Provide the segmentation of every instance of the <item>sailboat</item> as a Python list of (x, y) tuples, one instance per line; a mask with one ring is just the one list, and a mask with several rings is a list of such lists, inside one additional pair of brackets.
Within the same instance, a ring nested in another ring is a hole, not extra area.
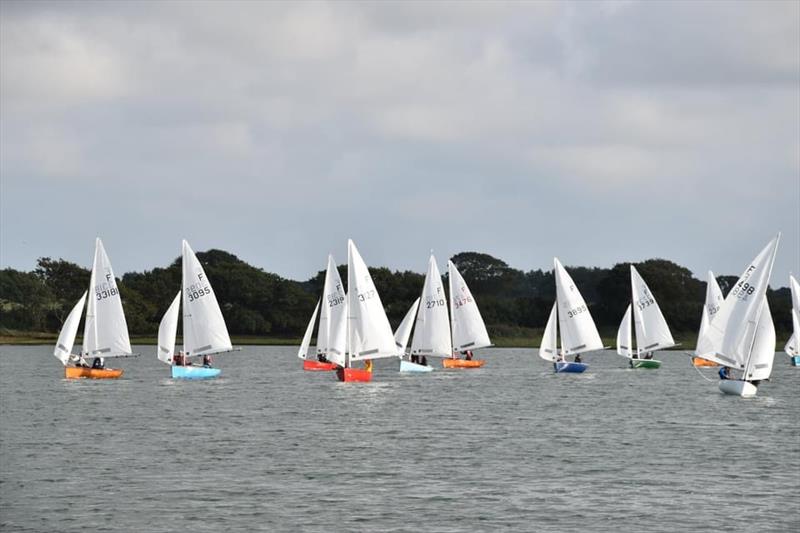
[[(323, 298), (318, 304), (307, 327), (306, 333), (298, 353), (298, 357), (303, 360), (303, 369), (310, 371), (330, 371), (343, 364), (346, 340), (346, 297), (338, 271), (333, 257), (329, 254), (327, 268), (323, 291)], [(321, 311), (317, 338), (316, 359), (308, 359), (308, 349), (316, 317), (321, 305)]]
[(800, 285), (795, 277), (790, 274), (790, 287), (792, 299), (792, 308), (791, 312), (792, 316), (793, 333), (784, 348), (785, 353), (789, 355), (792, 366), (800, 366)]
[[(556, 286), (556, 301), (552, 309), (547, 322), (538, 355), (543, 359), (552, 362), (556, 373), (582, 373), (588, 368), (587, 364), (580, 362), (579, 354), (604, 349), (602, 341), (585, 302), (573, 281), (558, 259), (554, 257), (554, 271)], [(558, 327), (560, 329), (561, 351), (557, 347)], [(564, 358), (574, 354), (576, 361), (568, 362)]]
[(442, 280), (434, 255), (431, 253), (416, 318), (411, 345), (411, 361), (401, 361), (401, 371), (426, 371), (430, 367), (426, 364), (428, 357), (451, 358), (453, 353), (450, 331), (450, 326), (446, 296)]
[[(131, 347), (124, 313), (119, 292), (111, 265), (101, 240), (97, 237), (89, 288), (89, 291), (85, 292), (69, 314), (59, 335), (54, 354), (65, 366), (65, 378), (85, 378), (108, 379), (119, 378), (124, 372), (119, 369), (104, 368), (104, 358), (131, 356)], [(82, 350), (80, 354), (71, 354), (87, 295), (91, 293), (86, 310), (86, 316)], [(91, 369), (86, 363), (83, 357), (94, 357), (95, 361)]]
[[(645, 368), (654, 369), (661, 367), (661, 362), (651, 357), (653, 351), (660, 350), (676, 346), (668, 326), (654, 297), (646, 283), (632, 264), (630, 270), (633, 302), (628, 307), (620, 325), (617, 336), (617, 353), (629, 359), (631, 368)], [(633, 349), (631, 321), (632, 315), (635, 326), (636, 350)]]
[[(372, 360), (377, 358), (396, 357), (398, 352), (391, 328), (380, 298), (368, 269), (352, 240), (348, 240), (348, 276), (346, 342), (346, 348), (343, 365), (337, 368), (337, 379), (346, 382), (369, 382), (372, 377)], [(353, 368), (353, 363), (364, 359), (367, 368)]]
[[(163, 317), (159, 326), (157, 354), (158, 359), (171, 366), (171, 377), (178, 379), (203, 379), (217, 377), (221, 371), (210, 366), (210, 355), (233, 351), (228, 331), (213, 289), (199, 261), (187, 241), (182, 240), (182, 289), (175, 297)], [(175, 346), (178, 318), (182, 300), (183, 308), (183, 351), (175, 354)], [(188, 358), (203, 356), (204, 364), (193, 364)]]
[[(476, 301), (462, 276), (452, 261), (448, 261), (448, 275), (450, 302), (452, 340), (454, 357), (442, 361), (445, 368), (476, 368), (481, 367), (485, 364), (485, 360), (471, 359), (472, 350), (492, 346), (486, 327), (479, 310)], [(459, 352), (469, 354), (470, 359), (459, 359), (454, 356)]]
[(400, 362), (400, 372), (429, 372), (433, 370), (431, 366), (415, 363), (405, 358), (406, 354), (406, 350), (421, 299), (417, 298), (413, 303), (395, 332), (394, 336)]
[[(709, 270), (707, 274), (707, 285), (705, 301), (701, 318), (701, 322), (698, 337), (704, 336), (710, 322), (718, 311), (724, 298), (721, 290), (712, 271)], [(719, 365), (712, 361), (694, 356), (691, 362), (697, 367), (715, 367)]]
[(741, 372), (741, 378), (721, 379), (719, 386), (720, 391), (726, 394), (748, 397), (755, 396), (760, 382), (770, 377), (775, 353), (775, 330), (766, 297), (766, 293), (780, 238), (779, 233), (752, 261), (722, 303), (718, 312), (698, 340), (696, 349), (698, 356)]

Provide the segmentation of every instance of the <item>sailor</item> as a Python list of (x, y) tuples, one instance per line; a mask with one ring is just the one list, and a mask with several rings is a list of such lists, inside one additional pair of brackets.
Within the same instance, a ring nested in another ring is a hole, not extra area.
[(70, 361), (74, 362), (75, 366), (81, 368), (89, 368), (88, 364), (81, 354), (72, 354), (69, 358)]
[(207, 354), (203, 356), (203, 367), (207, 368), (211, 368), (212, 366), (212, 359), (211, 355)]
[(98, 358), (94, 358), (92, 365), (92, 369), (103, 369), (104, 367), (104, 363), (103, 358), (97, 357)]
[(367, 359), (365, 362), (365, 370), (371, 373), (373, 368), (373, 364), (371, 359)]
[(730, 367), (726, 366), (723, 366), (718, 372), (719, 376), (721, 380), (728, 380), (732, 379), (731, 371)]
[(582, 361), (579, 353), (576, 353), (575, 357), (574, 358), (574, 362), (579, 363), (583, 362)]
[(466, 352), (462, 352), (465, 354), (465, 360), (470, 361), (473, 359), (473, 354), (471, 350), (467, 350)]
[(428, 366), (427, 364), (427, 360), (426, 356), (422, 355), (424, 356), (421, 357), (420, 364), (424, 366)]

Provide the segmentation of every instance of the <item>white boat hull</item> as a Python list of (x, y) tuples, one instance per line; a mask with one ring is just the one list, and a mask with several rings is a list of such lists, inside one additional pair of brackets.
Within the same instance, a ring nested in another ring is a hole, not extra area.
[(433, 367), (414, 363), (402, 359), (400, 362), (400, 372), (429, 372), (433, 371)]
[(750, 382), (739, 380), (721, 380), (719, 384), (719, 390), (723, 393), (729, 395), (734, 395), (747, 398), (756, 396), (757, 392), (757, 387)]

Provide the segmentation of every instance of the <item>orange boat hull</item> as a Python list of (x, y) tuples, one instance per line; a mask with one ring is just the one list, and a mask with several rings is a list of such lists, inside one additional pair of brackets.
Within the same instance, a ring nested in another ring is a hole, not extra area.
[(65, 367), (65, 378), (70, 379), (84, 378), (97, 379), (115, 379), (121, 377), (124, 371), (120, 369), (99, 369), (79, 367)]
[(485, 360), (475, 360), (453, 359), (443, 359), (443, 368), (479, 368), (485, 365)]
[(341, 368), (341, 367), (336, 370), (338, 380), (344, 382), (370, 382), (372, 378), (372, 372), (364, 369), (356, 368)]
[(313, 360), (304, 360), (303, 365), (303, 370), (310, 371), (329, 371), (334, 370), (338, 367), (335, 363), (315, 361)]
[(719, 366), (717, 363), (704, 359), (696, 357), (693, 357), (692, 360), (694, 366), (697, 367), (715, 367)]

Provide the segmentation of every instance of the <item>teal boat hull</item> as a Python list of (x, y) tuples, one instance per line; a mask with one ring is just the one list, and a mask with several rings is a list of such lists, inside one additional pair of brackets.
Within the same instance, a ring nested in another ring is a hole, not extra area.
[(800, 366), (800, 355), (796, 355), (792, 357), (791, 358), (791, 364), (796, 367)]
[(217, 377), (221, 372), (221, 370), (217, 368), (198, 366), (177, 366), (171, 366), (172, 379), (209, 379)]

